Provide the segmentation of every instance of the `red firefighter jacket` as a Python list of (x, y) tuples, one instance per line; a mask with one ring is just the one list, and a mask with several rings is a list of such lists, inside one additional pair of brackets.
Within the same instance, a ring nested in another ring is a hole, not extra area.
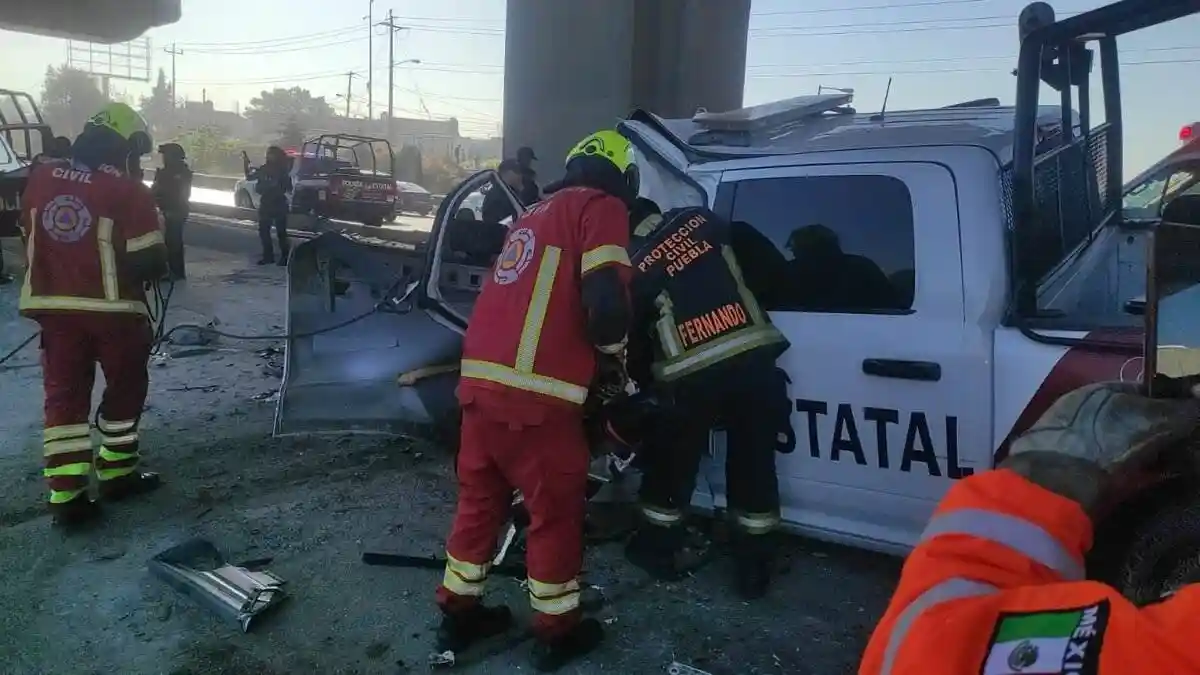
[(109, 165), (93, 170), (66, 160), (40, 163), (33, 171), (21, 201), (29, 263), (19, 303), (21, 313), (29, 317), (58, 311), (147, 314), (143, 287), (123, 266), (126, 255), (164, 243), (159, 217), (149, 188)]
[(465, 402), (474, 389), (502, 393), (536, 404), (583, 405), (596, 367), (596, 349), (586, 334), (587, 315), (582, 300), (582, 278), (593, 272), (612, 265), (624, 267), (622, 281), (628, 282), (629, 221), (625, 205), (618, 199), (596, 189), (578, 187), (562, 189), (530, 210), (511, 226), (502, 252), (473, 309), (471, 320), (465, 336), (459, 395)]
[(905, 562), (899, 584), (866, 649), (858, 673), (862, 675), (1133, 675), (1156, 673), (1186, 675), (1200, 674), (1200, 658), (1193, 644), (1200, 629), (1200, 584), (1189, 585), (1162, 602), (1138, 608), (1112, 587), (1085, 579), (1084, 557), (1092, 542), (1093, 525), (1079, 504), (1037, 486), (1011, 470), (999, 469), (972, 476), (955, 484), (937, 508), (920, 541)]

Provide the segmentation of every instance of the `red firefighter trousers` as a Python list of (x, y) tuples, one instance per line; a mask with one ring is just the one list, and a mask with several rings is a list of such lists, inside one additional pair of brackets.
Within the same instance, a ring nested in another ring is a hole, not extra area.
[[(147, 364), (152, 344), (152, 335), (148, 320), (138, 315), (87, 313), (80, 312), (40, 316), (42, 360), (44, 387), (44, 474), (47, 480), (51, 506), (85, 496), (93, 465), (103, 489), (104, 482), (134, 474), (139, 460), (137, 427), (148, 389)], [(90, 431), (91, 400), (97, 362), (103, 372), (105, 385), (97, 416), (101, 445), (94, 457)]]
[(458, 466), (459, 493), (456, 513), (447, 545), (447, 567), (436, 599), (444, 612), (453, 614), (478, 604), (501, 530), (506, 525), (514, 488), (521, 490), (530, 517), (526, 555), (533, 633), (543, 639), (552, 639), (572, 629), (581, 618), (579, 577), (582, 561), (587, 475), (590, 456), (582, 422), (582, 412), (557, 409), (536, 411), (508, 409), (476, 400), (463, 405)]

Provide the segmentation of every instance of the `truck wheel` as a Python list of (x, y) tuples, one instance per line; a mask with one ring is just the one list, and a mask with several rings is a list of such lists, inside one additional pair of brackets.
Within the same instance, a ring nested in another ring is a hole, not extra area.
[(1191, 497), (1164, 509), (1135, 531), (1124, 558), (1118, 580), (1123, 594), (1138, 606), (1156, 601), (1186, 584), (1200, 581), (1200, 498)]
[(252, 200), (249, 194), (244, 190), (240, 190), (235, 197), (235, 205), (240, 208), (254, 209)]

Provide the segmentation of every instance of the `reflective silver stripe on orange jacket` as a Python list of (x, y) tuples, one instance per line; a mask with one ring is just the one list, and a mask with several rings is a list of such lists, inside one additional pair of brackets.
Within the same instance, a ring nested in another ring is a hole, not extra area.
[(932, 586), (908, 604), (892, 626), (879, 675), (891, 675), (900, 649), (903, 645), (908, 632), (919, 617), (926, 611), (949, 601), (998, 593), (1000, 589), (993, 585), (957, 577), (952, 577)]
[(1055, 571), (1066, 581), (1077, 581), (1085, 578), (1084, 564), (1060, 543), (1055, 537), (1039, 526), (1026, 520), (1006, 514), (980, 509), (968, 508), (949, 511), (935, 516), (927, 525), (921, 539), (922, 543), (942, 535), (967, 535), (1009, 548), (1042, 565)]

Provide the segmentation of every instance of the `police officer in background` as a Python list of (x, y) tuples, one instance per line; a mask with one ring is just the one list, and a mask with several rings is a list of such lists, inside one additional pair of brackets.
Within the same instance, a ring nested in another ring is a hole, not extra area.
[[(287, 195), (293, 191), (288, 155), (280, 147), (272, 146), (267, 148), (264, 165), (253, 169), (247, 154), (243, 151), (243, 161), (245, 174), (248, 180), (255, 180), (255, 192), (260, 195), (258, 212), (259, 220), (258, 225), (262, 254), (257, 264), (264, 265), (275, 263), (282, 267), (287, 265), (289, 249), (287, 222), (290, 207)], [(274, 229), (279, 249), (279, 257), (275, 258), (271, 236), (272, 229)]]
[(772, 548), (769, 535), (779, 522), (779, 502), (775, 463), (778, 432), (787, 419), (786, 376), (774, 363), (790, 344), (774, 326), (745, 283), (731, 245), (730, 224), (706, 208), (678, 208), (660, 216), (642, 199), (633, 208), (632, 298), (634, 319), (629, 348), (629, 373), (641, 383), (648, 383), (669, 406), (665, 418), (646, 439), (640, 499), (643, 521), (626, 547), (627, 558), (659, 580), (673, 580), (685, 572), (682, 556), (685, 533), (683, 523), (702, 455), (707, 451), (710, 428), (719, 425), (727, 431), (726, 467), (729, 505), (736, 517), (734, 542), (737, 588), (745, 598), (761, 597), (767, 589)]
[(152, 191), (165, 223), (165, 240), (168, 258), (169, 277), (172, 281), (185, 280), (183, 229), (189, 214), (193, 173), (187, 165), (185, 151), (178, 143), (168, 143), (159, 146), (158, 150), (163, 160), (162, 168), (156, 171), (152, 187)]

